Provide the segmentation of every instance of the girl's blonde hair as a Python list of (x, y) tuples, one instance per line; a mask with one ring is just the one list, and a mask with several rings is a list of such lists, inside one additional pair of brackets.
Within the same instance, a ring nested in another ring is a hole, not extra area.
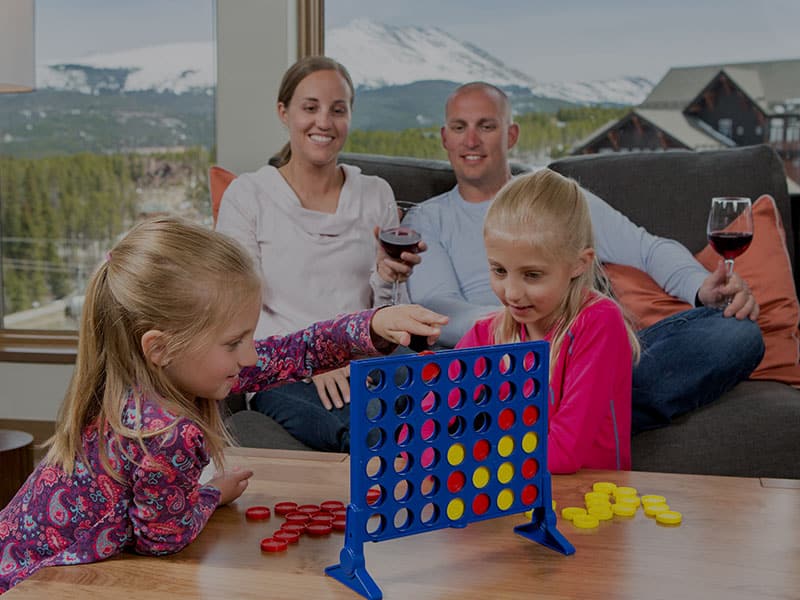
[[(548, 169), (514, 178), (499, 191), (487, 213), (484, 224), (484, 239), (522, 240), (534, 246), (554, 261), (575, 261), (582, 251), (594, 247), (594, 238), (588, 206), (579, 185), (575, 181)], [(566, 294), (557, 310), (551, 342), (550, 360), (551, 370), (568, 329), (583, 308), (594, 300), (588, 292), (614, 300), (608, 279), (596, 256), (584, 272), (571, 280)], [(520, 328), (506, 308), (498, 314), (494, 322), (494, 343), (508, 343), (520, 341)], [(625, 323), (634, 358), (638, 361), (639, 341), (627, 317)]]
[[(112, 438), (135, 438), (143, 445), (145, 438), (163, 433), (169, 429), (141, 432), (141, 402), (144, 397), (156, 397), (171, 414), (188, 417), (199, 426), (205, 437), (206, 447), (216, 464), (221, 465), (223, 448), (230, 438), (224, 426), (218, 401), (188, 398), (169, 381), (163, 369), (145, 358), (142, 347), (142, 336), (151, 329), (165, 333), (165, 364), (177, 356), (207, 344), (216, 332), (224, 328), (241, 303), (260, 294), (260, 281), (251, 259), (235, 241), (221, 234), (176, 217), (162, 216), (139, 223), (114, 247), (88, 284), (81, 320), (77, 360), (71, 382), (60, 410), (55, 435), (48, 441), (49, 447), (45, 460), (72, 474), (78, 459), (87, 464), (82, 441), (83, 428), (95, 424), (101, 440), (107, 432), (113, 432)], [(137, 421), (131, 428), (123, 423), (123, 410), (130, 393), (137, 406)], [(100, 458), (103, 469), (118, 480), (121, 476), (110, 466), (107, 444), (100, 443)]]

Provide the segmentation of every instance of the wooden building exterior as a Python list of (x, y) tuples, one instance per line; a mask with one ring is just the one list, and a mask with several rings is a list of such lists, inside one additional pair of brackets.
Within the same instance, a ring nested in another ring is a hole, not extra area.
[(572, 154), (581, 154), (620, 151), (662, 151), (676, 148), (697, 150), (767, 143), (774, 147), (783, 160), (787, 175), (800, 185), (800, 59), (764, 62), (672, 68), (654, 88), (642, 104), (620, 119), (602, 127), (574, 146)]

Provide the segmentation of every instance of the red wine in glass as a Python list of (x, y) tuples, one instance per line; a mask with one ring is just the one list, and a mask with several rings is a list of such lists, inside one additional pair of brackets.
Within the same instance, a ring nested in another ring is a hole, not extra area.
[(708, 234), (708, 239), (714, 250), (724, 258), (733, 260), (743, 253), (748, 248), (752, 241), (753, 234), (748, 232), (737, 232), (715, 231)]

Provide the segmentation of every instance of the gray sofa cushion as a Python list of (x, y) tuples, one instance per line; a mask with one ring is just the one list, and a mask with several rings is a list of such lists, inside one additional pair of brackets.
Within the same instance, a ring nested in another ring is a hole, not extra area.
[(800, 421), (800, 393), (792, 387), (776, 382), (746, 380), (715, 402), (674, 420), (670, 426), (641, 433), (631, 439), (633, 470), (752, 477), (800, 478), (800, 433), (797, 428)]

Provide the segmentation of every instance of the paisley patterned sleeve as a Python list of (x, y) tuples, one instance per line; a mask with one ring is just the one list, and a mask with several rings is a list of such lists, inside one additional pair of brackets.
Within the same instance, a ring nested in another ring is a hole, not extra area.
[(134, 550), (143, 554), (158, 555), (178, 552), (196, 538), (218, 505), (220, 493), (216, 488), (199, 485), (199, 479), (203, 469), (209, 462), (201, 430), (190, 420), (182, 418), (165, 433), (146, 439), (149, 455), (141, 455), (141, 462), (134, 470), (132, 481), (133, 501), (129, 509), (135, 541)]
[(392, 350), (395, 346), (388, 343), (377, 348), (373, 343), (370, 332), (370, 321), (377, 308), (341, 316), (331, 320), (316, 323), (301, 331), (285, 336), (276, 336), (256, 341), (256, 349), (259, 359), (256, 365), (242, 370), (237, 384), (232, 391), (237, 392), (255, 392), (277, 385), (299, 380), (321, 372), (342, 366), (354, 358)]

